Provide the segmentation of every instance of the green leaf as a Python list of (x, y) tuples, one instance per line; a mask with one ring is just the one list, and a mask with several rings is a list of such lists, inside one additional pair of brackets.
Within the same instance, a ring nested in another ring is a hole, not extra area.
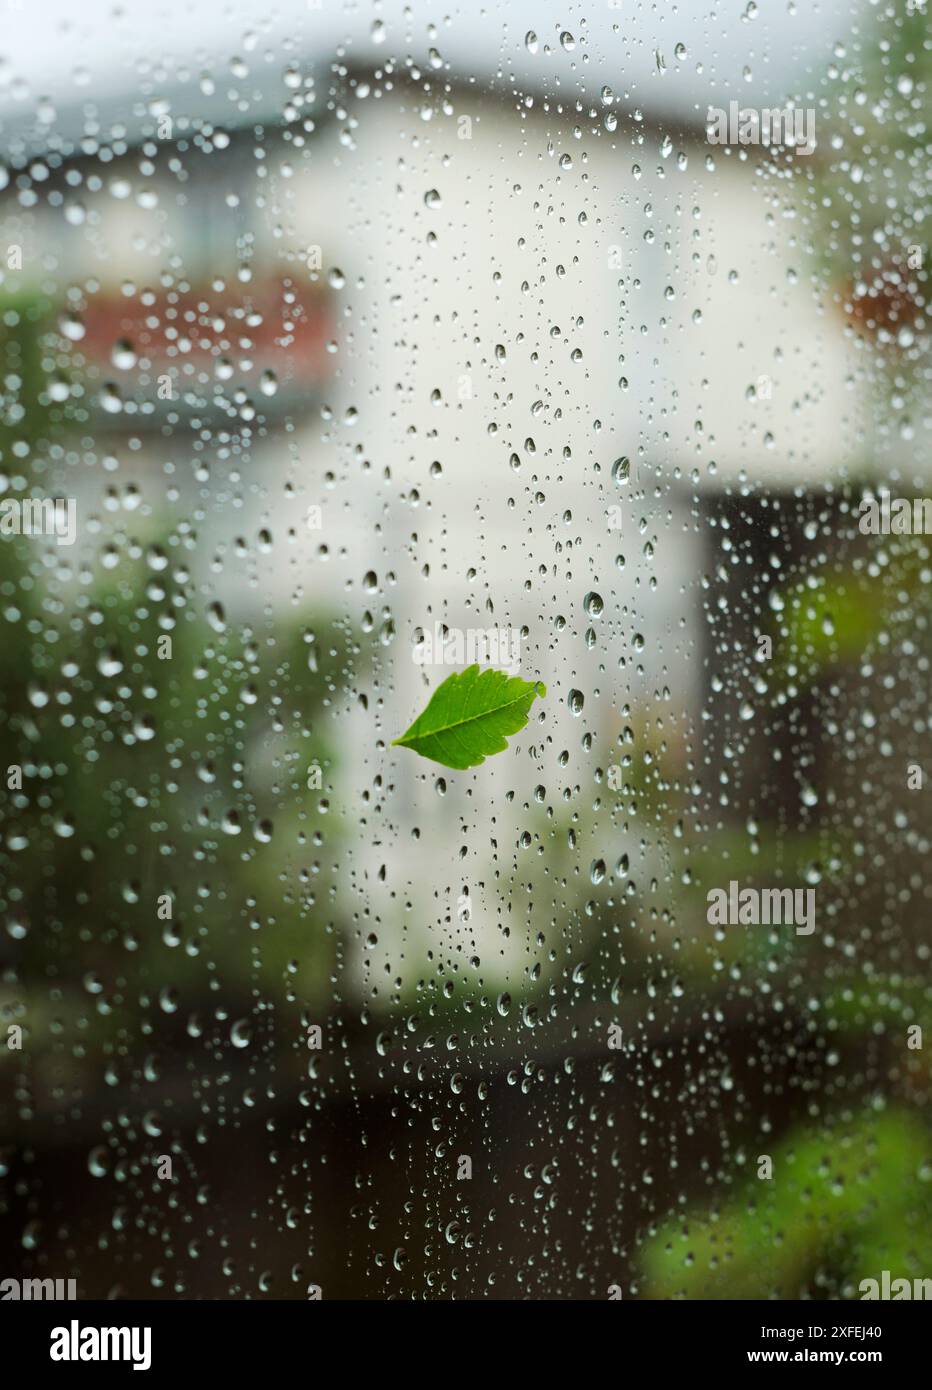
[(394, 744), (410, 748), (423, 756), (448, 767), (461, 770), (482, 764), (487, 756), (503, 751), (507, 747), (506, 736), (519, 732), (527, 723), (531, 704), (537, 695), (546, 695), (546, 688), (542, 682), (528, 682), (490, 667), (482, 670), (474, 664), (462, 672), (453, 673), (436, 689), (424, 711)]

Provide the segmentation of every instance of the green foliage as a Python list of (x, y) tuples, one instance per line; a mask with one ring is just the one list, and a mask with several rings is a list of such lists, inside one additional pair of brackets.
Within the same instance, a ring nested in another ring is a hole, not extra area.
[(887, 614), (886, 596), (882, 587), (845, 570), (819, 573), (816, 583), (800, 580), (784, 596), (779, 635), (775, 646), (776, 670), (780, 675), (812, 680), (832, 665), (854, 663), (883, 628)]
[(38, 400), (48, 381), (43, 366), (43, 338), (52, 306), (48, 300), (31, 290), (11, 291), (5, 288), (0, 295), (0, 459), (8, 471), (12, 471), (11, 446), (26, 442), (32, 447), (47, 419)]
[[(326, 736), (325, 705), (349, 658), (340, 629), (320, 616), (313, 630), (281, 615), (254, 628), (209, 618), (184, 579), (184, 564), (160, 566), (157, 583), (142, 558), (99, 572), (70, 612), (48, 598), (34, 541), (9, 537), (0, 548), (0, 624), (6, 656), (0, 717), (0, 772), (21, 768), (22, 788), (7, 790), (0, 804), (0, 916), (13, 931), (33, 1050), (46, 1047), (67, 1017), (92, 1040), (119, 1034), (124, 1046), (144, 1026), (153, 1000), (168, 988), (181, 1009), (201, 1008), (221, 978), (227, 1007), (246, 1000), (257, 986), (271, 999), (317, 1000), (331, 967), (340, 925), (325, 914), (341, 856), (336, 831), (316, 830), (313, 877), (302, 892), (284, 888), (295, 847), (305, 843), (315, 808), (310, 799), (325, 794), (337, 756)], [(169, 534), (147, 555), (181, 560), (179, 537)], [(321, 792), (308, 791), (307, 767), (316, 762), (324, 774)], [(51, 1019), (46, 976), (55, 978), (59, 1003)], [(166, 896), (173, 903), (170, 918), (156, 911)], [(167, 637), (172, 645), (166, 660), (158, 652)]]
[(394, 744), (410, 748), (421, 755), (450, 768), (461, 770), (481, 765), (487, 756), (503, 751), (507, 746), (507, 737), (525, 728), (534, 697), (547, 694), (542, 682), (528, 682), (492, 668), (481, 670), (477, 664), (460, 673), (454, 673), (437, 688), (424, 711)]
[(876, 974), (866, 979), (855, 976), (837, 983), (821, 1002), (822, 1012), (833, 1021), (833, 1026), (842, 1034), (858, 1036), (871, 1032), (876, 1036), (881, 1029), (900, 1034), (905, 1028), (926, 1018), (932, 1001), (932, 984), (884, 974)]
[(806, 570), (789, 583), (779, 596), (779, 618), (773, 629), (775, 690), (782, 692), (786, 685), (812, 685), (831, 671), (854, 666), (869, 654), (876, 656), (878, 645), (903, 622), (925, 622), (932, 606), (932, 588), (928, 581), (927, 549), (924, 537), (907, 535), (885, 538), (885, 564), (879, 573), (870, 573), (865, 566), (826, 566)]
[(867, 1110), (848, 1123), (792, 1133), (773, 1149), (773, 1179), (750, 1178), (740, 1193), (720, 1209), (667, 1223), (644, 1247), (645, 1297), (705, 1299), (751, 1298), (858, 1297), (857, 1284), (864, 1278), (879, 1278), (884, 1268), (897, 1277), (923, 1277), (932, 1269), (932, 1168), (928, 1160), (928, 1134), (920, 1121), (904, 1110), (881, 1112)]
[[(927, 349), (924, 325), (928, 317), (928, 268), (924, 265), (926, 193), (929, 179), (928, 90), (932, 74), (932, 50), (925, 7), (901, 3), (877, 7), (855, 29), (842, 64), (831, 63), (832, 100), (819, 115), (819, 156), (806, 171), (811, 259), (817, 275), (858, 336), (882, 349), (871, 356), (881, 399), (922, 397)], [(865, 455), (863, 466), (873, 473), (875, 461)]]

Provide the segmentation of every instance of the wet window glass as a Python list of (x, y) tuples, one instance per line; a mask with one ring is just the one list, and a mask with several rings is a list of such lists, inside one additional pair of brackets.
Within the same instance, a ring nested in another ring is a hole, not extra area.
[(0, 1220), (8, 1296), (175, 1300), (851, 1300), (932, 1296), (932, 1166), (929, 1138), (932, 479), (929, 474), (928, 125), (932, 40), (922, 0), (594, 5), (377, 3), (11, 4), (0, 44)]

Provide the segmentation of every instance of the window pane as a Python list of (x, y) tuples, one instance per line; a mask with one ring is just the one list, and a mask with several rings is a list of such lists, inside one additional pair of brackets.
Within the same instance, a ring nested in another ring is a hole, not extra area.
[(927, 1059), (930, 538), (927, 255), (929, 29), (922, 3), (858, 4), (571, 8), (311, 3), (85, 4), (13, 10), (0, 71), (0, 777), (2, 1228), (10, 1278), (75, 1280), (81, 1299), (861, 1299), (869, 1282), (932, 1275)]

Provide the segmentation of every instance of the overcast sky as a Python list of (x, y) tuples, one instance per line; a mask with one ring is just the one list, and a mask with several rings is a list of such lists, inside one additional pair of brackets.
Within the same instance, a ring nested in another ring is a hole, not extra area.
[[(124, 101), (172, 83), (180, 67), (188, 66), (196, 79), (205, 66), (231, 86), (230, 59), (244, 58), (254, 85), (265, 85), (287, 62), (282, 40), (293, 36), (298, 58), (328, 61), (340, 45), (352, 62), (371, 62), (409, 54), (424, 63), (434, 46), (456, 75), (495, 81), (497, 86), (596, 97), (602, 84), (609, 84), (623, 105), (685, 115), (736, 98), (750, 105), (776, 102), (790, 89), (805, 89), (807, 68), (818, 75), (834, 42), (849, 39), (855, 13), (867, 0), (725, 0), (629, 0), (563, 4), (548, 0), (384, 0), (307, 0), (91, 0), (20, 0), (11, 0), (0, 35), (0, 119), (33, 117), (39, 97), (50, 97), (60, 112), (91, 100)], [(165, 69), (167, 77), (139, 72), (140, 58)], [(530, 29), (538, 35), (537, 53), (529, 52), (524, 39)], [(570, 51), (559, 42), (564, 30), (577, 41)], [(372, 33), (376, 19), (385, 25), (380, 43)], [(685, 57), (676, 58), (677, 45), (685, 45)], [(658, 48), (667, 70), (658, 71)]]

